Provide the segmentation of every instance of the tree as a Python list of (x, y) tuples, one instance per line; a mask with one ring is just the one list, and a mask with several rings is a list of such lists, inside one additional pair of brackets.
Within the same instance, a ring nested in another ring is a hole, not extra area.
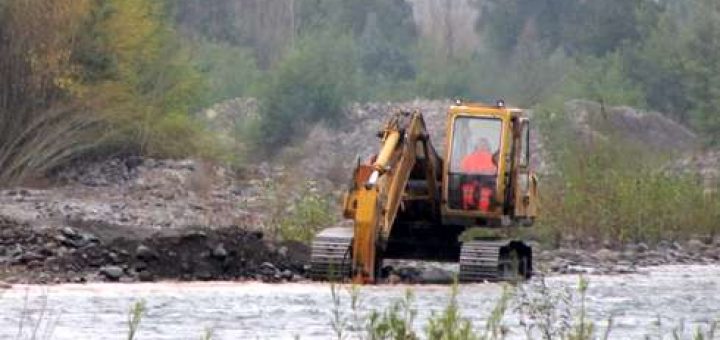
[(687, 82), (688, 95), (693, 106), (692, 113), (692, 120), (695, 127), (705, 135), (710, 143), (720, 144), (720, 5), (717, 1), (709, 0), (695, 0), (695, 5), (693, 13), (693, 19), (688, 26), (690, 32), (685, 50), (688, 55), (687, 70), (688, 75)]
[(260, 92), (261, 125), (255, 138), (267, 150), (288, 144), (297, 133), (303, 132), (308, 125), (321, 120), (332, 122), (340, 118), (344, 105), (355, 96), (357, 80), (358, 63), (352, 38), (346, 35), (337, 35), (329, 32), (306, 37), (298, 41), (296, 49), (290, 52), (277, 66), (270, 76), (269, 81)]

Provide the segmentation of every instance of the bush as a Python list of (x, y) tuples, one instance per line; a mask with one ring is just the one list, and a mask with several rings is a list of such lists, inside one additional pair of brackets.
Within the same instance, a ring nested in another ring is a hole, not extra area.
[(335, 208), (328, 197), (321, 194), (312, 182), (306, 182), (299, 190), (286, 186), (281, 188), (272, 180), (267, 180), (265, 186), (267, 203), (270, 207), (270, 215), (266, 224), (270, 225), (282, 240), (294, 240), (309, 244), (319, 230), (332, 224), (336, 219)]
[(304, 38), (298, 41), (298, 46), (283, 59), (276, 68), (267, 75), (268, 81), (260, 91), (260, 102), (261, 122), (256, 141), (266, 150), (287, 145), (295, 134), (304, 131), (308, 125), (321, 120), (335, 122), (340, 119), (343, 108), (348, 101), (354, 98), (358, 79), (356, 54), (352, 40), (349, 36), (330, 33), (319, 33)]
[(596, 101), (605, 105), (628, 105), (638, 107), (646, 107), (643, 90), (630, 80), (624, 67), (622, 56), (618, 51), (602, 58), (590, 57), (580, 58), (567, 76), (559, 90), (559, 95), (565, 98), (581, 98)]
[(557, 171), (543, 178), (543, 187), (541, 191), (542, 213), (537, 231), (545, 240), (557, 245), (563, 237), (574, 237), (579, 243), (605, 240), (619, 244), (630, 242), (656, 242), (662, 239), (682, 239), (694, 236), (712, 236), (720, 231), (716, 222), (720, 215), (720, 199), (705, 194), (705, 189), (697, 179), (690, 175), (674, 174), (663, 171), (664, 165), (672, 160), (672, 154), (662, 154), (619, 137), (609, 132), (607, 140), (593, 139), (591, 144), (586, 142), (570, 143), (565, 141), (578, 139), (563, 116), (548, 117), (557, 110), (540, 109), (536, 116), (540, 118), (541, 131), (553, 131), (546, 134), (546, 150), (552, 150), (550, 159)]
[(192, 62), (206, 81), (206, 87), (202, 102), (209, 105), (233, 98), (250, 96), (262, 77), (262, 73), (258, 68), (254, 56), (250, 50), (223, 43), (215, 43), (207, 41), (195, 42), (193, 47)]

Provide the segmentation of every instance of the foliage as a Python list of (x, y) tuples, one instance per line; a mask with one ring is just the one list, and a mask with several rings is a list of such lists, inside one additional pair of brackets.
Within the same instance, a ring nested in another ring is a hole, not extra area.
[(526, 0), (513, 0), (509, 1), (491, 0), (483, 16), (479, 18), (478, 27), (487, 32), (488, 39), (493, 47), (507, 54), (512, 53), (524, 37), (540, 41), (547, 52), (560, 48), (573, 55), (591, 55), (600, 56), (613, 51), (624, 44), (640, 39), (641, 26), (635, 12), (642, 6), (649, 6), (647, 2), (640, 0), (613, 0), (600, 2), (544, 0), (540, 1)]
[[(404, 339), (469, 340), (492, 340), (505, 339), (510, 332), (504, 322), (505, 317), (512, 317), (520, 321), (527, 339), (562, 339), (573, 340), (608, 339), (612, 329), (611, 317), (601, 337), (595, 324), (587, 318), (589, 280), (581, 276), (576, 291), (567, 286), (554, 287), (548, 284), (544, 278), (516, 286), (504, 286), (502, 292), (488, 316), (484, 328), (476, 328), (459, 305), (458, 298), (460, 286), (456, 283), (449, 287), (449, 297), (443, 309), (438, 313), (433, 312), (426, 321), (425, 332), (421, 337), (413, 326), (417, 315), (412, 289), (407, 289), (403, 297), (390, 302), (387, 306), (380, 310), (373, 309), (366, 313), (361, 305), (361, 290), (356, 286), (349, 287), (346, 294), (350, 296), (350, 312), (345, 310), (340, 286), (331, 283), (332, 310), (330, 314), (330, 324), (338, 339)], [(713, 334), (713, 324), (709, 324), (709, 328), (697, 331), (705, 334)]]
[(460, 310), (457, 299), (458, 291), (458, 287), (456, 283), (451, 289), (449, 300), (443, 312), (438, 315), (433, 315), (428, 321), (426, 331), (428, 339), (437, 340), (459, 340), (474, 339), (471, 321), (463, 317)]
[(85, 76), (87, 95), (102, 99), (104, 103), (98, 110), (109, 125), (111, 141), (122, 147), (153, 155), (177, 156), (198, 151), (201, 131), (192, 121), (188, 113), (194, 109), (201, 92), (201, 77), (189, 64), (189, 60), (175, 38), (172, 29), (166, 22), (163, 3), (144, 0), (119, 1), (115, 0), (99, 1), (91, 20), (87, 21), (84, 30), (88, 36), (83, 37), (91, 47), (78, 57), (80, 65), (98, 65), (93, 60), (110, 60), (101, 69), (94, 72), (104, 76), (99, 79), (91, 73)]
[(412, 291), (408, 288), (403, 299), (395, 301), (385, 310), (381, 312), (373, 310), (368, 317), (367, 327), (368, 338), (372, 340), (382, 340), (386, 339), (399, 340), (412, 340), (418, 338), (413, 329), (413, 322), (418, 313), (413, 307), (413, 301), (414, 299)]
[(72, 99), (79, 91), (76, 72), (73, 67), (72, 53), (76, 46), (75, 39), (79, 32), (81, 19), (90, 8), (89, 1), (60, 1), (51, 3), (43, 1), (16, 1), (4, 3), (0, 16), (0, 106), (0, 183), (7, 184), (16, 183), (26, 177), (43, 172), (74, 155), (92, 146), (94, 142), (86, 133), (96, 123), (81, 104)]
[(0, 93), (0, 145), (0, 180), (5, 184), (16, 183), (29, 176), (39, 175), (63, 162), (92, 152), (101, 154), (120, 151), (167, 156), (177, 156), (195, 153), (210, 144), (188, 113), (196, 108), (202, 84), (199, 74), (191, 67), (167, 19), (163, 2), (144, 0), (130, 0), (34, 1), (3, 2), (0, 20), (0, 57), (2, 65)]
[(420, 71), (417, 76), (416, 81), (417, 94), (432, 98), (468, 98), (473, 96), (473, 92), (472, 83), (475, 78), (476, 73), (472, 60), (467, 57), (456, 57), (448, 58), (430, 48), (421, 48), (420, 57), (418, 61), (418, 68)]
[(574, 237), (580, 241), (604, 240), (619, 244), (630, 242), (655, 242), (661, 239), (680, 239), (696, 235), (715, 235), (719, 231), (715, 221), (719, 216), (720, 200), (715, 196), (707, 194), (700, 181), (689, 175), (673, 174), (662, 170), (663, 166), (673, 155), (666, 150), (661, 154), (607, 132), (606, 139), (599, 138), (577, 143), (565, 143), (576, 138), (567, 118), (555, 113), (560, 110), (546, 107), (538, 110), (542, 130), (554, 132), (546, 137), (547, 148), (553, 151), (551, 161), (557, 171), (544, 178), (541, 194), (543, 214), (538, 231), (544, 240), (557, 245), (561, 237)]
[(262, 120), (257, 139), (264, 149), (268, 150), (287, 145), (295, 134), (303, 131), (309, 124), (322, 120), (332, 122), (338, 120), (344, 106), (353, 96), (356, 84), (357, 61), (352, 38), (345, 35), (336, 35), (329, 33), (305, 38), (298, 43), (298, 47), (287, 56), (268, 77), (268, 82), (260, 91), (260, 108)]
[(143, 317), (145, 316), (146, 310), (146, 304), (144, 300), (139, 300), (132, 305), (129, 311), (128, 318), (128, 334), (127, 339), (132, 340), (135, 338)]
[(306, 182), (298, 189), (291, 186), (281, 186), (269, 179), (265, 183), (266, 199), (270, 209), (271, 215), (266, 223), (274, 227), (276, 235), (283, 240), (294, 240), (309, 243), (319, 230), (332, 224), (335, 220), (335, 213), (330, 200), (318, 190), (312, 182)]
[(563, 334), (567, 333), (571, 329), (572, 317), (572, 291), (566, 287), (559, 289), (549, 286), (542, 276), (541, 279), (518, 288), (515, 310), (519, 317), (520, 325), (524, 328), (527, 338), (531, 338), (539, 333), (539, 337), (546, 340), (558, 338)]
[(262, 72), (258, 69), (254, 55), (251, 50), (220, 42), (216, 43), (205, 40), (192, 42), (191, 55), (192, 64), (206, 81), (205, 93), (202, 97), (202, 104), (209, 105), (238, 97), (247, 96), (252, 93), (262, 77)]
[(714, 1), (695, 0), (687, 3), (687, 20), (677, 11), (666, 11), (660, 18), (656, 29), (648, 32), (647, 36), (637, 48), (629, 51), (627, 59), (631, 66), (629, 74), (640, 84), (644, 85), (648, 104), (653, 107), (668, 113), (683, 122), (689, 123), (704, 135), (709, 143), (717, 143), (717, 133), (720, 129), (717, 111), (717, 94), (720, 88), (720, 81), (716, 75), (720, 62), (717, 52), (720, 51), (720, 43), (715, 38), (720, 32), (720, 9)]
[(574, 68), (569, 73), (559, 89), (559, 96), (566, 98), (583, 98), (593, 100), (605, 105), (630, 105), (636, 107), (642, 107), (646, 106), (642, 89), (626, 76), (626, 72), (620, 54), (616, 52), (608, 55), (602, 59), (590, 56), (578, 60)]

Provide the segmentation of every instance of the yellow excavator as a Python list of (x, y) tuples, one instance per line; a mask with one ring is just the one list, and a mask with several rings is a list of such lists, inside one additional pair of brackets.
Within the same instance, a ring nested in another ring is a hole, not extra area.
[(358, 162), (343, 204), (343, 216), (353, 221), (353, 227), (335, 227), (322, 230), (314, 238), (311, 250), (310, 277), (316, 280), (350, 279), (356, 283), (376, 283), (381, 277), (381, 267), (383, 259), (406, 259), (460, 263), (458, 278), (461, 282), (477, 282), (525, 279), (532, 275), (532, 249), (526, 243), (511, 236), (516, 228), (531, 226), (536, 216), (537, 204), (537, 179), (530, 167), (530, 122), (522, 110), (507, 107), (501, 99), (494, 106), (456, 101), (448, 110), (446, 120), (446, 145), (443, 159), (438, 155), (432, 144), (421, 112), (396, 112), (391, 115), (378, 135), (381, 141), (380, 152), (364, 163)]

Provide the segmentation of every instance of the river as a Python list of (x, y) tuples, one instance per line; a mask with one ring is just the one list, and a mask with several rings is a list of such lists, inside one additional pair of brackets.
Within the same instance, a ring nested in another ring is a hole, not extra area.
[[(82, 285), (18, 286), (0, 292), (0, 339), (34, 338), (39, 339), (127, 339), (128, 310), (137, 301), (144, 300), (147, 312), (141, 322), (136, 339), (200, 339), (207, 330), (211, 330), (215, 339), (325, 339), (332, 338), (334, 333), (330, 323), (333, 303), (330, 285), (318, 283), (273, 284), (222, 282), (195, 282), (189, 283), (89, 284)], [(720, 316), (720, 265), (700, 266), (664, 266), (645, 269), (640, 273), (610, 276), (588, 276), (590, 284), (587, 293), (588, 316), (602, 329), (610, 316), (614, 319), (610, 339), (641, 338), (646, 335), (667, 333), (682, 321), (688, 334), (695, 325), (705, 325)], [(362, 310), (380, 309), (403, 297), (408, 288), (412, 288), (418, 313), (414, 326), (421, 333), (428, 317), (443, 308), (448, 302), (449, 287), (440, 285), (384, 285), (361, 287), (359, 293)], [(504, 289), (500, 284), (469, 284), (460, 286), (458, 299), (464, 315), (472, 320), (476, 326), (481, 327)], [(578, 277), (574, 275), (560, 275), (546, 278), (545, 283), (554, 291), (577, 288)], [(526, 338), (516, 313), (511, 311), (504, 320), (510, 331), (508, 338)], [(342, 310), (350, 319), (348, 287), (340, 287)], [(536, 281), (524, 286), (538, 286)]]

